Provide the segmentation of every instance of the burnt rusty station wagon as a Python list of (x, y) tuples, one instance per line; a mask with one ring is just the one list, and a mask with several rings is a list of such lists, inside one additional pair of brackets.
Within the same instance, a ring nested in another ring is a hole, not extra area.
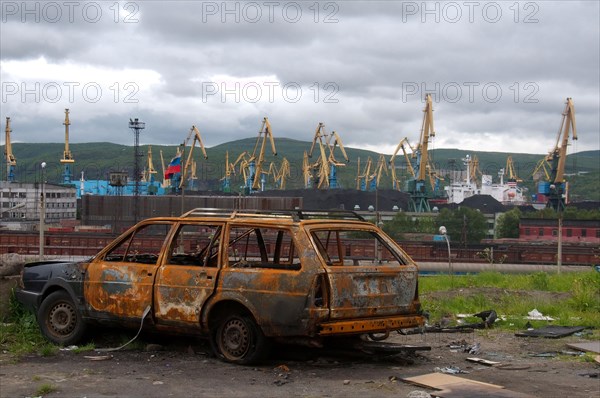
[[(173, 333), (188, 333), (208, 337), (217, 356), (226, 361), (243, 364), (253, 363), (263, 358), (271, 342), (318, 345), (337, 338), (357, 338), (362, 335), (378, 340), (385, 338), (391, 331), (424, 325), (418, 298), (418, 267), (401, 248), (375, 225), (348, 211), (229, 211), (210, 209), (194, 209), (178, 217), (153, 218), (139, 222), (89, 260), (81, 263), (49, 261), (26, 264), (16, 295), (17, 299), (35, 312), (42, 332), (52, 342), (64, 345), (74, 344), (82, 339), (88, 325), (95, 323), (109, 323)], [(352, 241), (360, 241), (361, 253), (353, 253)]]

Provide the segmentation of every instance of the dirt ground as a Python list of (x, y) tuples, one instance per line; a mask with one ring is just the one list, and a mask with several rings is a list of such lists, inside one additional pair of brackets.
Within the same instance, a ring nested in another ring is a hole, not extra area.
[[(419, 397), (418, 391), (432, 393), (436, 390), (405, 383), (400, 379), (434, 372), (436, 368), (457, 367), (466, 372), (455, 376), (500, 385), (514, 391), (540, 397), (598, 397), (600, 393), (599, 365), (570, 355), (550, 356), (531, 356), (551, 352), (572, 351), (565, 343), (582, 341), (581, 337), (573, 336), (557, 339), (517, 337), (507, 331), (489, 330), (472, 333), (431, 333), (407, 336), (395, 334), (388, 340), (396, 343), (431, 346), (431, 351), (422, 351), (417, 355), (387, 357), (286, 346), (278, 346), (270, 359), (261, 365), (247, 367), (223, 363), (212, 356), (207, 343), (195, 339), (143, 336), (144, 345), (137, 344), (138, 349), (127, 349), (113, 352), (105, 360), (93, 360), (93, 357), (106, 357), (107, 353), (62, 351), (53, 356), (30, 355), (17, 360), (5, 352), (0, 354), (0, 397), (35, 397), (43, 386), (51, 386), (54, 391), (43, 395), (50, 397), (260, 397)], [(500, 362), (504, 367), (490, 367), (468, 362), (467, 357), (477, 357)], [(101, 331), (107, 345), (116, 344), (116, 332)], [(479, 345), (479, 352), (471, 355), (463, 350)]]

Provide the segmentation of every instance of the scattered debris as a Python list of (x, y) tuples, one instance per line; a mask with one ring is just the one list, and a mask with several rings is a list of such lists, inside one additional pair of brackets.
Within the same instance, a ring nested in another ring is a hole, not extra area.
[(546, 326), (546, 327), (515, 333), (515, 336), (522, 337), (537, 337), (556, 338), (565, 337), (581, 331), (585, 329), (584, 327), (557, 326)]
[(70, 345), (70, 346), (59, 348), (60, 351), (70, 351), (77, 350), (79, 347), (76, 345)]
[(469, 357), (471, 358), (466, 358), (467, 361), (477, 363), (488, 366), (493, 366), (501, 364), (501, 362), (494, 361), (488, 360), (481, 358), (473, 357)]
[(523, 370), (530, 369), (532, 365), (524, 364), (512, 364), (509, 363), (505, 364), (500, 364), (495, 366), (496, 369), (509, 370)]
[(290, 372), (290, 370), (288, 366), (284, 364), (283, 364), (274, 368), (274, 371), (280, 372), (284, 372), (286, 373)]
[(84, 356), (85, 359), (90, 359), (88, 360), (96, 361), (109, 360), (113, 358), (113, 356), (111, 355), (98, 355), (94, 356)]
[(469, 374), (470, 372), (462, 370), (462, 369), (456, 366), (449, 366), (447, 367), (442, 367), (444, 368), (436, 367), (435, 366), (434, 371), (438, 373), (449, 374)]
[(407, 398), (432, 398), (432, 396), (428, 393), (424, 391), (418, 390), (414, 390), (416, 391), (412, 391), (407, 394)]
[(463, 339), (462, 341), (458, 341), (452, 342), (447, 346), (454, 352), (465, 352), (471, 354), (478, 354), (480, 351), (480, 343), (476, 343), (471, 345), (469, 344)]
[(600, 372), (586, 372), (588, 373), (583, 373), (579, 374), (579, 376), (593, 378), (599, 378), (600, 376)]
[(528, 312), (528, 316), (524, 319), (535, 320), (539, 320), (554, 321), (555, 319), (549, 316), (545, 316), (540, 312), (536, 309), (531, 310), (533, 311)]
[(581, 356), (586, 355), (582, 352), (578, 352), (570, 351), (562, 350), (564, 351), (551, 351), (539, 353), (530, 353), (529, 356), (534, 357), (555, 357), (559, 355)]
[(532, 357), (552, 358), (556, 357), (558, 355), (557, 352), (544, 352), (540, 353), (530, 353), (529, 356)]

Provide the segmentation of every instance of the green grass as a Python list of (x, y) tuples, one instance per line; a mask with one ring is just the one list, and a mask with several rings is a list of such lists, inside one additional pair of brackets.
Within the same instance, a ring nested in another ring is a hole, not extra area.
[(44, 356), (54, 355), (59, 350), (56, 346), (46, 340), (41, 334), (35, 316), (31, 313), (23, 308), (12, 295), (10, 299), (10, 316), (7, 323), (0, 323), (0, 349), (8, 352), (18, 357), (30, 353), (36, 352)]
[(35, 396), (43, 396), (49, 394), (58, 390), (59, 389), (55, 386), (47, 383), (40, 386), (35, 394)]
[[(423, 309), (430, 313), (430, 323), (435, 323), (445, 316), (453, 317), (457, 314), (470, 314), (491, 309), (495, 310), (499, 316), (505, 316), (507, 320), (496, 322), (494, 328), (522, 329), (528, 321), (524, 317), (534, 308), (543, 313), (556, 319), (552, 324), (558, 325), (583, 326), (600, 329), (600, 273), (592, 272), (582, 273), (564, 273), (560, 275), (543, 273), (525, 274), (503, 274), (496, 272), (485, 272), (473, 275), (453, 276), (444, 275), (421, 277), (419, 281), (420, 295)], [(58, 347), (44, 339), (40, 332), (34, 315), (22, 308), (13, 297), (11, 301), (11, 316), (7, 323), (0, 325), (0, 349), (7, 351), (16, 357), (31, 353), (47, 356), (56, 354)], [(127, 346), (127, 350), (142, 350), (145, 343), (139, 339)], [(94, 350), (96, 345), (90, 343), (73, 350), (77, 353)], [(116, 347), (129, 340), (131, 335), (121, 335)], [(548, 321), (529, 321), (534, 327), (546, 325)], [(480, 318), (467, 318), (467, 322), (479, 322)], [(600, 337), (598, 329), (591, 337), (596, 339)]]
[[(507, 320), (496, 324), (497, 326), (511, 328), (521, 328), (528, 322), (524, 318), (530, 310), (536, 309), (545, 315), (555, 318), (554, 324), (558, 325), (583, 326), (600, 328), (600, 274), (595, 272), (552, 274), (543, 273), (525, 274), (503, 274), (496, 272), (484, 272), (479, 274), (450, 277), (446, 275), (421, 277), (419, 281), (421, 300), (424, 309), (430, 313), (430, 322), (435, 322), (444, 317), (453, 316), (460, 313), (475, 313), (486, 310), (493, 309), (500, 315), (506, 316)], [(549, 323), (546, 321), (530, 322), (535, 326)], [(478, 317), (466, 321), (477, 321)]]

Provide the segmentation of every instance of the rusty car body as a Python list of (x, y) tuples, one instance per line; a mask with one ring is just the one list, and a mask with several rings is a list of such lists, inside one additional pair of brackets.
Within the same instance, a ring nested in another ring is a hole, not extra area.
[[(152, 218), (139, 222), (89, 260), (81, 263), (53, 262), (37, 262), (26, 265), (16, 297), (35, 312), (42, 332), (52, 342), (64, 345), (73, 344), (82, 339), (87, 325), (95, 322), (144, 327), (166, 332), (189, 333), (208, 337), (217, 356), (226, 361), (243, 364), (256, 362), (267, 354), (270, 341), (319, 345), (330, 338), (379, 334), (385, 336), (391, 331), (419, 326), (424, 323), (418, 296), (418, 267), (401, 248), (375, 225), (348, 211), (286, 211), (274, 212), (195, 209), (177, 217)], [(354, 255), (349, 239), (363, 241), (360, 256)], [(364, 241), (370, 249), (365, 257)]]

